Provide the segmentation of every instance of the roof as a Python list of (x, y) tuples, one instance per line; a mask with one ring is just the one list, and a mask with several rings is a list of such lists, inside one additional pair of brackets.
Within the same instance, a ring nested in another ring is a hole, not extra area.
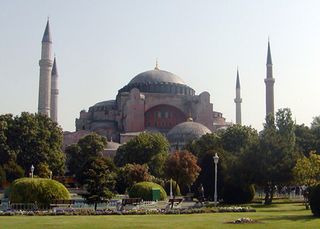
[(163, 83), (180, 84), (185, 85), (185, 83), (181, 78), (174, 74), (170, 72), (162, 70), (160, 70), (156, 68), (156, 69), (143, 72), (134, 77), (129, 83), (129, 85), (132, 84), (150, 84)]
[(103, 106), (111, 106), (115, 105), (115, 102), (117, 101), (113, 100), (108, 100), (106, 101), (102, 101), (95, 104), (94, 107), (97, 107), (100, 106), (98, 107)]
[(52, 68), (51, 75), (53, 76), (55, 76), (53, 75), (58, 76), (57, 68), (56, 63), (56, 58), (54, 57), (53, 67)]
[(178, 124), (174, 127), (168, 132), (167, 137), (170, 143), (174, 143), (178, 142), (182, 143), (183, 142), (185, 143), (191, 140), (199, 139), (201, 136), (210, 133), (212, 133), (207, 127), (200, 123), (189, 121)]
[(42, 41), (43, 42), (47, 42), (52, 43), (52, 40), (50, 30), (49, 20), (48, 19), (46, 26)]

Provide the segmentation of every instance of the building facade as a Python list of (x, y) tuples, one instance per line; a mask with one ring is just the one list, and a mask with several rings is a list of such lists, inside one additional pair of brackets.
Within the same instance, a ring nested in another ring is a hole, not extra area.
[(90, 107), (88, 111), (84, 110), (80, 112), (80, 117), (76, 119), (76, 131), (82, 130), (93, 131), (121, 143), (125, 142), (131, 138), (144, 131), (151, 132), (160, 132), (166, 135), (172, 128), (178, 124), (186, 121), (190, 116), (194, 121), (203, 125), (211, 131), (215, 131), (220, 128), (228, 125), (221, 113), (213, 110), (213, 105), (210, 101), (210, 94), (204, 91), (197, 96), (194, 90), (189, 86), (178, 76), (168, 71), (160, 70), (157, 65), (154, 70), (143, 72), (134, 77), (130, 82), (119, 90), (115, 100), (110, 100), (97, 103)]

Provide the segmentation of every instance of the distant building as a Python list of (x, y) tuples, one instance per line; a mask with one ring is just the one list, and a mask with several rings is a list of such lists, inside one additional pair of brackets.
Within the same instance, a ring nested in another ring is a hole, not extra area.
[(119, 142), (122, 143), (126, 142), (141, 132), (160, 132), (166, 135), (175, 126), (186, 121), (189, 116), (196, 122), (201, 124), (211, 131), (215, 131), (220, 128), (229, 125), (225, 120), (221, 112), (213, 111), (213, 105), (210, 101), (210, 94), (204, 91), (197, 96), (194, 90), (189, 86), (178, 76), (168, 71), (160, 70), (157, 65), (154, 70), (143, 72), (134, 77), (128, 84), (119, 90), (115, 100), (110, 100), (97, 103), (90, 107), (88, 111), (84, 110), (80, 112), (80, 116), (76, 121), (76, 131), (84, 130), (93, 131)]

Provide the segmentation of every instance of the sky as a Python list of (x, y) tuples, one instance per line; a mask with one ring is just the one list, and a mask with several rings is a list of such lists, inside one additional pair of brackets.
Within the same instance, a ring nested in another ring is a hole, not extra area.
[(126, 85), (136, 74), (153, 69), (158, 58), (159, 68), (176, 74), (199, 94), (204, 91), (209, 91), (214, 110), (222, 112), (227, 121), (235, 122), (235, 91), (237, 65), (239, 69), (242, 101), (242, 123), (260, 130), (263, 128), (265, 113), (265, 87), (267, 47), (268, 36), (270, 40), (275, 82), (275, 109), (290, 108), (294, 119), (298, 124), (310, 125), (313, 117), (320, 115), (319, 93), (320, 77), (319, 73), (320, 49), (320, 0), (223, 0), (109, 0), (53, 0), (0, 0), (0, 114), (10, 113), (17, 115), (24, 111), (36, 113), (38, 105), (39, 63), (41, 51), (41, 42), (47, 19), (49, 16), (53, 43), (53, 50), (56, 56), (59, 75), (59, 123), (65, 131), (75, 131), (75, 119), (79, 117), (79, 112), (101, 101), (115, 99), (119, 89)]

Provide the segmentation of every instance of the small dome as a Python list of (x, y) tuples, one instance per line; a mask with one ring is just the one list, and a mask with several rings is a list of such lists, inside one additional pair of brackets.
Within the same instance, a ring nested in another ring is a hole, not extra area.
[(156, 69), (154, 70), (146, 71), (139, 74), (132, 79), (129, 83), (129, 85), (132, 84), (148, 84), (163, 83), (180, 84), (185, 85), (184, 81), (181, 78), (170, 72), (162, 70), (158, 70)]
[(200, 123), (189, 121), (178, 124), (174, 127), (168, 132), (167, 137), (171, 145), (185, 145), (188, 141), (192, 141), (193, 140), (198, 139), (202, 136), (209, 133), (212, 133), (207, 127)]
[(115, 100), (107, 100), (109, 101), (104, 101), (96, 103), (94, 106), (94, 107), (109, 106), (113, 106), (115, 104)]

